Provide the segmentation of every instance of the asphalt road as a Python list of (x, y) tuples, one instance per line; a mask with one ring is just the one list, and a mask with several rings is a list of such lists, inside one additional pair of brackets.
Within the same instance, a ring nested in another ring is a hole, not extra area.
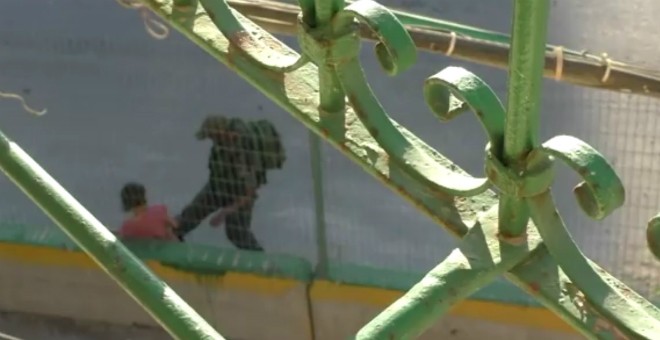
[[(4, 0), (0, 16), (0, 90), (24, 93), (32, 106), (48, 108), (48, 115), (36, 118), (22, 112), (14, 101), (0, 101), (3, 131), (19, 143), (95, 215), (114, 230), (122, 219), (117, 193), (124, 182), (135, 179), (146, 184), (151, 200), (165, 203), (177, 212), (205, 182), (208, 144), (196, 141), (193, 135), (204, 116), (211, 113), (271, 119), (282, 133), (289, 158), (283, 170), (269, 174), (269, 185), (262, 190), (253, 223), (256, 234), (269, 251), (291, 253), (315, 259), (314, 214), (307, 131), (300, 124), (234, 74), (177, 33), (160, 42), (150, 38), (144, 30), (138, 14), (109, 1), (59, 0), (40, 1)], [(594, 145), (611, 160), (627, 185), (627, 205), (602, 223), (589, 222), (579, 211), (569, 192), (578, 179), (568, 171), (561, 171), (557, 185), (559, 206), (577, 241), (588, 255), (648, 294), (660, 280), (660, 267), (652, 262), (643, 237), (646, 220), (660, 209), (660, 143), (655, 143), (660, 132), (659, 101), (625, 95), (600, 92), (547, 81), (544, 86), (541, 133), (543, 140), (558, 134), (572, 134)], [(328, 146), (323, 148), (329, 251), (334, 260), (420, 271), (429, 269), (452, 249), (454, 242), (449, 235)], [(425, 106), (421, 90), (423, 79), (449, 65), (465, 66), (480, 76), (505, 98), (506, 72), (424, 53), (413, 70), (393, 79), (382, 74), (369, 48), (365, 48), (364, 60), (373, 87), (392, 116), (473, 174), (481, 173), (485, 137), (475, 119), (467, 115), (447, 124), (438, 123)], [(660, 2), (636, 0), (625, 1), (569, 0), (553, 2), (548, 40), (571, 48), (610, 53), (611, 57), (648, 66), (659, 66), (654, 38), (654, 13), (660, 12)], [(512, 1), (396, 0), (384, 4), (508, 33)], [(0, 208), (0, 221), (53, 229), (51, 222), (3, 176), (0, 181), (3, 198)], [(223, 232), (202, 226), (193, 235), (191, 241), (229, 246)]]

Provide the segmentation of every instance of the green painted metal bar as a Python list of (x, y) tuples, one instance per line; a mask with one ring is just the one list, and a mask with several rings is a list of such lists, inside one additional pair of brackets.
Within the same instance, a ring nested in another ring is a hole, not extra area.
[[(459, 35), (475, 39), (482, 40), (505, 45), (509, 45), (511, 41), (511, 36), (504, 33), (473, 26), (427, 16), (414, 13), (400, 9), (391, 9), (399, 21), (406, 26), (444, 32), (455, 32)], [(562, 49), (563, 54), (573, 56), (583, 56), (586, 52), (563, 48)], [(228, 0), (228, 3), (242, 11), (241, 8), (245, 8), (246, 3), (234, 0)], [(278, 9), (288, 13), (288, 9), (293, 6), (286, 3), (278, 2)], [(556, 45), (546, 45), (546, 51), (553, 51)], [(256, 6), (263, 5), (260, 1), (255, 2), (249, 1)], [(313, 2), (316, 0), (304, 0), (313, 3), (309, 8), (314, 9)], [(347, 5), (356, 1), (346, 1)], [(276, 20), (282, 20), (282, 17), (277, 17)], [(249, 17), (248, 13), (244, 12), (242, 13)], [(306, 8), (302, 3), (301, 8)], [(265, 13), (260, 11), (258, 15)], [(311, 12), (311, 18), (315, 14)], [(271, 3), (266, 3), (267, 7)]]
[(382, 312), (359, 331), (355, 339), (361, 340), (398, 339), (413, 339), (422, 335), (425, 331), (436, 323), (438, 318), (447, 313), (455, 304), (468, 297), (527, 258), (530, 252), (540, 247), (542, 243), (539, 235), (532, 232), (526, 243), (515, 245), (499, 242), (497, 220), (488, 220), (472, 228), (453, 252), (404, 295)]
[[(327, 276), (328, 260), (326, 231), (323, 196), (321, 161), (320, 154), (321, 150), (319, 137), (310, 131), (310, 146), (312, 154), (312, 166), (315, 196), (317, 243), (317, 274), (321, 277)], [(336, 124), (344, 122), (334, 117), (343, 116), (345, 108), (345, 94), (332, 70), (331, 65), (319, 65), (319, 79), (320, 87), (327, 90), (319, 92), (319, 108), (321, 112), (321, 119), (333, 134), (341, 133), (341, 129), (337, 129)], [(313, 9), (311, 0), (300, 1), (301, 7), (305, 7), (302, 19), (310, 28), (321, 26), (326, 26), (339, 9), (344, 6), (343, 0), (314, 0)]]
[(344, 7), (344, 0), (315, 0), (315, 13), (316, 25), (326, 25), (338, 11)]
[(323, 179), (322, 161), (321, 140), (317, 135), (310, 131), (309, 134), (310, 162), (312, 175), (315, 213), (315, 234), (317, 249), (317, 261), (316, 272), (317, 276), (323, 278), (327, 276), (328, 264), (328, 254), (326, 229), (325, 208), (324, 198)]
[(549, 0), (515, 0), (514, 5), (513, 35), (510, 56), (510, 68), (508, 82), (508, 94), (503, 156), (507, 162), (514, 164), (520, 163), (524, 158), (536, 145), (538, 137), (541, 91), (543, 79), (544, 49), (546, 40), (549, 11)]
[(409, 26), (413, 26), (417, 27), (449, 32), (453, 32), (474, 38), (506, 44), (510, 44), (510, 36), (503, 33), (462, 24), (440, 19), (434, 18), (394, 9), (393, 11), (402, 24)]
[[(344, 116), (346, 101), (346, 95), (336, 75), (333, 71), (332, 65), (320, 62), (316, 64), (319, 69), (319, 87), (321, 90), (319, 94), (320, 102), (320, 118), (322, 123), (326, 129), (328, 134), (332, 134), (336, 137), (340, 136), (343, 132)], [(344, 7), (344, 0), (314, 0), (314, 6), (313, 10), (306, 10), (302, 12), (314, 12), (314, 24), (309, 26), (308, 29), (313, 30), (318, 27), (327, 27), (330, 21), (340, 9)], [(319, 39), (325, 39), (332, 33), (328, 31), (318, 30)], [(312, 20), (307, 20), (303, 15), (303, 21), (308, 23)]]
[[(504, 33), (449, 21), (416, 14), (401, 10), (394, 9), (393, 11), (397, 17), (404, 25), (441, 31), (450, 32), (455, 32), (462, 35), (473, 38), (483, 40), (509, 45), (513, 37)], [(562, 51), (565, 55), (579, 56), (583, 56), (585, 52), (563, 48)], [(553, 51), (556, 45), (546, 44), (545, 51)]]
[[(298, 26), (302, 57), (238, 13), (230, 10), (223, 0), (201, 0), (205, 7), (188, 12), (188, 19), (168, 0), (144, 0), (150, 7), (193, 41), (238, 73), (307, 126), (386, 185), (397, 192), (452, 233), (468, 242), (462, 249), (482, 249), (499, 243), (501, 230), (511, 230), (498, 215), (499, 206), (489, 186), (493, 185), (503, 194), (525, 202), (534, 209), (532, 216), (544, 243), (525, 250), (535, 235), (533, 227), (513, 243), (510, 238), (497, 254), (507, 266), (514, 266), (505, 276), (545, 305), (589, 338), (610, 339), (625, 335), (634, 337), (660, 334), (660, 310), (583, 256), (572, 242), (552, 202), (549, 189), (553, 180), (552, 165), (555, 158), (568, 164), (584, 178), (575, 191), (580, 207), (592, 218), (603, 219), (623, 203), (624, 192), (616, 173), (597, 151), (575, 138), (563, 136), (554, 138), (539, 146), (535, 145), (533, 126), (528, 118), (517, 115), (507, 117), (499, 100), (485, 83), (463, 68), (448, 67), (428, 79), (424, 87), (424, 95), (430, 108), (443, 120), (449, 120), (470, 108), (476, 113), (488, 136), (489, 145), (486, 151), (486, 178), (475, 178), (468, 175), (443, 156), (391, 119), (366, 82), (359, 58), (360, 39), (357, 21), (369, 27), (379, 38), (375, 53), (383, 69), (392, 76), (413, 65), (416, 56), (414, 44), (402, 24), (390, 10), (370, 0), (361, 0), (339, 9), (326, 24), (303, 19)], [(329, 133), (323, 117), (334, 116), (323, 109), (327, 102), (323, 95), (338, 88), (338, 84), (351, 105), (344, 106), (345, 127), (343, 135)], [(512, 127), (521, 130), (527, 141), (532, 140), (532, 150), (516, 150), (523, 142), (509, 141), (520, 157), (517, 169), (503, 160), (504, 131)], [(401, 319), (392, 326), (393, 330), (417, 332), (427, 326), (432, 318), (421, 318), (419, 322), (408, 316), (420, 306), (405, 304), (403, 309), (391, 309), (385, 314)], [(474, 268), (458, 281), (459, 273), (447, 262), (443, 267), (452, 280), (448, 285), (433, 285), (429, 288), (445, 291), (461, 282), (468, 287), (478, 286), (478, 269), (489, 276), (498, 271), (490, 267)], [(306, 0), (302, 12), (317, 19), (326, 19)], [(488, 231), (483, 239), (464, 237), (480, 227)], [(487, 255), (476, 252), (465, 256), (473, 261), (487, 262)], [(431, 307), (430, 314), (438, 314), (448, 308), (448, 303)], [(562, 255), (562, 246), (578, 260), (568, 264), (570, 258)], [(334, 79), (324, 83), (321, 78), (326, 71), (334, 74)], [(528, 22), (530, 29), (538, 23)], [(580, 271), (588, 274), (580, 278)]]
[[(508, 87), (507, 112), (505, 123), (505, 133), (502, 154), (504, 162), (517, 171), (523, 171), (526, 155), (536, 146), (539, 120), (540, 100), (545, 57), (545, 48), (549, 10), (549, 0), (515, 0), (514, 5), (514, 10), (512, 34), (512, 44), (510, 53)], [(529, 218), (527, 207), (523, 199), (508, 195), (502, 195), (500, 202), (500, 231), (503, 237), (517, 237), (525, 232)]]
[(141, 306), (164, 328), (176, 339), (184, 340), (211, 339), (224, 339), (199, 315), (165, 283), (155, 275), (137, 258), (107, 229), (19, 146), (0, 132), (0, 166), (5, 174), (102, 268), (110, 276)]
[[(608, 69), (604, 63), (603, 55), (594, 55), (585, 50), (578, 51), (567, 49), (562, 46), (546, 45), (546, 60), (544, 76), (556, 80), (558, 60), (562, 60), (561, 82), (598, 89), (629, 93), (643, 96), (658, 97), (660, 93), (660, 79), (658, 70), (629, 64), (615, 60), (610, 60), (609, 76), (606, 82), (602, 81), (603, 75)], [(434, 19), (400, 11), (392, 11), (405, 26), (420, 50), (435, 53), (448, 51), (454, 39), (452, 33), (456, 33), (454, 47), (450, 57), (502, 69), (508, 69), (508, 60), (510, 37), (494, 31), (493, 36), (503, 36), (502, 40), (485, 34), (482, 38), (477, 36), (479, 32), (492, 32), (480, 28), (464, 25), (469, 30), (473, 30), (478, 33), (471, 33), (451, 27), (459, 24), (450, 22), (433, 24)], [(272, 33), (290, 35), (297, 35), (297, 18), (301, 8), (294, 5), (271, 0), (227, 0), (231, 6)], [(362, 29), (362, 38), (370, 41), (377, 40), (373, 33)], [(424, 19), (408, 19), (406, 15), (410, 15)]]
[(530, 203), (533, 221), (539, 225), (539, 231), (550, 252), (558, 261), (563, 271), (570, 279), (574, 285), (569, 294), (585, 308), (593, 309), (599, 316), (601, 320), (607, 320), (609, 329), (592, 329), (593, 333), (601, 332), (599, 338), (612, 337), (618, 339), (653, 339), (660, 334), (660, 321), (657, 317), (658, 313), (628, 298), (627, 291), (620, 289), (602, 277), (598, 270), (591, 266), (575, 244), (554, 207), (554, 202), (549, 191), (544, 194), (530, 199)]
[[(171, 2), (167, 0), (148, 0), (147, 4), (186, 36), (238, 73), (320, 136), (325, 136), (329, 142), (375, 177), (410, 201), (422, 211), (456, 235), (464, 235), (472, 227), (490, 220), (497, 221), (497, 213), (489, 207), (496, 207), (492, 192), (483, 192), (464, 200), (444, 199), (442, 194), (431, 190), (422, 182), (412, 179), (401, 165), (392, 162), (388, 154), (379, 144), (365, 126), (361, 124), (352, 105), (346, 109), (346, 132), (342, 139), (327, 136), (321, 122), (318, 98), (312, 95), (320, 92), (318, 81), (318, 69), (312, 65), (306, 65), (281, 75), (275, 75), (255, 57), (241, 50), (215, 29), (213, 21), (201, 9), (189, 14), (191, 20), (174, 20)], [(560, 272), (555, 261), (545, 247), (540, 247), (530, 253), (529, 257), (510, 272), (506, 276), (589, 337), (593, 334), (595, 325), (608, 324), (595, 311), (577, 309), (570, 294), (573, 284), (563, 275), (548, 279), (547, 272)], [(388, 119), (411, 144), (428, 153), (437, 166), (435, 170), (450, 176), (464, 176), (464, 172), (394, 121)], [(272, 56), (279, 55), (286, 58), (296, 55), (293, 51), (236, 12), (235, 17), (254, 38), (269, 47), (267, 53)], [(653, 313), (658, 310), (632, 291), (630, 298)], [(602, 272), (602, 276), (619, 287), (626, 287), (609, 274)], [(450, 107), (462, 107), (459, 102), (449, 100)], [(484, 112), (483, 117), (489, 117), (492, 112)], [(221, 26), (227, 22), (215, 22)], [(476, 96), (481, 103), (485, 99)], [(216, 18), (221, 14), (213, 13)]]

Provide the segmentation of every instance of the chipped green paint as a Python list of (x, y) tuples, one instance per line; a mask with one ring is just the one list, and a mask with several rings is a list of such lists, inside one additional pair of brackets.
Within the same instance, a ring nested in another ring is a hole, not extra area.
[[(312, 130), (455, 235), (463, 238), (460, 247), (409, 292), (360, 331), (356, 339), (381, 339), (385, 332), (392, 338), (405, 338), (419, 334), (436, 318), (457, 302), (502, 274), (589, 338), (648, 338), (653, 334), (660, 334), (660, 311), (582, 255), (572, 241), (551, 200), (552, 164), (557, 158), (573, 167), (585, 181), (575, 189), (579, 204), (591, 218), (602, 219), (623, 203), (624, 192), (617, 176), (601, 155), (584, 143), (572, 137), (560, 136), (540, 145), (536, 139), (541, 78), (540, 59), (543, 55), (548, 4), (545, 0), (517, 1), (514, 25), (512, 67), (518, 74), (511, 79), (509, 100), (506, 110), (492, 90), (475, 75), (461, 68), (448, 67), (427, 80), (423, 89), (427, 104), (441, 120), (446, 121), (467, 110), (474, 111), (490, 139), (485, 152), (486, 165), (484, 178), (473, 178), (390, 118), (368, 85), (358, 57), (360, 46), (357, 21), (369, 26), (380, 39), (375, 49), (376, 58), (386, 73), (393, 76), (406, 70), (416, 61), (416, 50), (402, 24), (393, 12), (371, 0), (362, 0), (346, 4), (342, 1), (300, 1), (302, 13), (298, 21), (298, 39), (301, 56), (219, 0), (206, 0), (186, 17), (168, 0), (144, 0), (152, 9), (193, 41), (238, 73)], [(502, 204), (498, 205), (490, 186), (502, 195)], [(516, 214), (518, 220), (500, 216), (500, 208), (503, 214)]]
[[(540, 98), (545, 58), (545, 49), (549, 4), (549, 0), (532, 0), (530, 1), (514, 1), (511, 49), (509, 55), (507, 112), (505, 122), (505, 133), (502, 150), (493, 148), (495, 156), (513, 172), (518, 173), (525, 170), (527, 154), (536, 146), (539, 121)], [(522, 196), (503, 192), (500, 198), (499, 209), (500, 232), (503, 237), (514, 238), (519, 237), (526, 231), (529, 218), (529, 212)]]
[(521, 261), (525, 260), (531, 251), (541, 246), (540, 236), (531, 233), (527, 241), (516, 244), (501, 242), (498, 238), (498, 225), (492, 221), (473, 227), (461, 241), (459, 246), (443, 261), (433, 269), (401, 298), (359, 331), (355, 339), (409, 339), (416, 338), (435, 323), (439, 317), (448, 312), (453, 305), (470, 296), (484, 286), (511, 269)]
[[(462, 68), (448, 67), (426, 80), (423, 90), (428, 106), (444, 122), (467, 110), (475, 112), (489, 139), (485, 152), (485, 177), (473, 178), (393, 120), (368, 86), (359, 58), (360, 44), (358, 21), (371, 28), (379, 40), (375, 48), (376, 58), (387, 75), (396, 76), (416, 62), (416, 47), (394, 12), (371, 0), (346, 3), (342, 0), (299, 0), (302, 11), (297, 24), (301, 56), (228, 6), (226, 0), (142, 0), (149, 7), (201, 47), (231, 68), (313, 131), (460, 239), (460, 246), (406, 294), (357, 333), (356, 339), (409, 338), (420, 334), (453, 305), (502, 275), (587, 336), (599, 339), (650, 339), (660, 333), (660, 310), (586, 258), (572, 240), (552, 200), (553, 162), (559, 159), (576, 171), (583, 180), (574, 190), (579, 205), (590, 218), (603, 219), (623, 204), (625, 196), (620, 180), (606, 160), (595, 150), (575, 137), (559, 136), (539, 145), (537, 138), (541, 78), (549, 0), (515, 0), (509, 93), (506, 109), (490, 88), (475, 75)], [(45, 174), (10, 168), (18, 164), (8, 147), (2, 160), (4, 169), (87, 251), (120, 282), (178, 338), (192, 339), (219, 338), (191, 309), (184, 312), (193, 317), (181, 323), (178, 307), (187, 307), (183, 301), (169, 310), (152, 299), (149, 285), (159, 283), (121, 244), (104, 249), (112, 237), (87, 212), (52, 194), (62, 190), (44, 187), (55, 182), (43, 179)], [(650, 249), (658, 255), (658, 218), (647, 226)], [(130, 270), (123, 272), (112, 266), (109, 255), (119, 256)], [(499, 201), (490, 187), (500, 194)]]

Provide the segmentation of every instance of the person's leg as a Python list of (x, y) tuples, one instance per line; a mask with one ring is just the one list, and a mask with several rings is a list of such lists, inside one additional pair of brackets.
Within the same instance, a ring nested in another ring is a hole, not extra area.
[(208, 215), (219, 209), (222, 205), (221, 199), (213, 191), (207, 183), (186, 207), (185, 206), (181, 213), (177, 216), (178, 226), (174, 231), (178, 238), (183, 241), (183, 237), (188, 233), (195, 229)]
[(226, 218), (225, 225), (227, 238), (239, 249), (257, 251), (262, 251), (264, 250), (257, 240), (250, 228), (253, 206), (251, 205), (225, 217)]

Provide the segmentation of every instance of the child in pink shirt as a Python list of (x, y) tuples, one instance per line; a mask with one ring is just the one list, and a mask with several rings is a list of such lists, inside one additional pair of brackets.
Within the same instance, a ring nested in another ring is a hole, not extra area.
[(178, 240), (173, 231), (178, 225), (169, 216), (166, 205), (148, 205), (144, 186), (138, 183), (128, 183), (122, 189), (120, 195), (124, 212), (129, 212), (130, 216), (124, 221), (118, 233), (120, 237), (128, 239), (150, 239), (173, 240)]

